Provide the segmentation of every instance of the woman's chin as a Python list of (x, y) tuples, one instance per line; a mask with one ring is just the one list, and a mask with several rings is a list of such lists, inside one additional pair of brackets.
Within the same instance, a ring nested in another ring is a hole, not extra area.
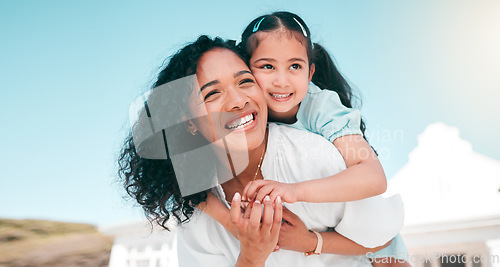
[(265, 132), (264, 130), (262, 134), (255, 132), (250, 133), (252, 134), (238, 132), (229, 134), (226, 138), (226, 142), (227, 146), (230, 151), (241, 152), (243, 151), (246, 152), (253, 150), (259, 147), (264, 140)]
[(266, 126), (267, 128), (266, 122), (257, 117), (251, 122), (247, 125), (232, 130), (226, 137), (226, 140), (233, 139), (232, 143), (244, 149), (248, 150), (252, 150), (259, 146), (264, 139), (265, 133)]

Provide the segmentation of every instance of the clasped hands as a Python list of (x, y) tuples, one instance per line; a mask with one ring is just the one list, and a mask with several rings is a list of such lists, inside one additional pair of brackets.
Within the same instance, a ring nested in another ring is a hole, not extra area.
[(270, 253), (274, 250), (278, 241), (279, 232), (281, 227), (282, 215), (282, 204), (279, 195), (274, 202), (271, 202), (270, 197), (266, 196), (262, 205), (259, 200), (249, 203), (242, 214), (241, 203), (241, 196), (236, 192), (232, 200), (230, 213), (231, 223), (236, 227), (236, 236), (240, 242), (240, 254), (238, 260), (239, 266), (263, 266)]
[[(297, 200), (297, 195), (295, 189), (292, 184), (286, 184), (273, 181), (253, 181), (247, 185), (243, 191), (243, 197), (238, 193), (235, 194), (231, 204), (231, 222), (236, 229), (236, 236), (240, 241), (242, 253), (254, 259), (259, 258), (259, 255), (263, 255), (264, 261), (274, 249), (275, 252), (279, 248), (301, 252), (310, 251), (315, 248), (317, 240), (316, 236), (308, 230), (300, 218), (282, 206), (282, 201), (292, 203)], [(244, 202), (242, 206), (242, 199)]]

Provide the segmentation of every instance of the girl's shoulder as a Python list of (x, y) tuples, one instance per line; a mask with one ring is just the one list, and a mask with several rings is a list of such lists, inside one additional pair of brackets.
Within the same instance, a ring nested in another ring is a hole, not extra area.
[(330, 106), (340, 107), (344, 107), (341, 102), (340, 98), (337, 92), (330, 90), (326, 89), (322, 89), (313, 83), (309, 83), (308, 91), (304, 99), (301, 104), (309, 105), (315, 107), (321, 107), (325, 105)]
[(323, 90), (312, 83), (310, 83), (308, 93), (300, 105), (297, 114), (297, 121), (307, 130), (319, 134), (332, 142), (338, 137), (349, 134), (361, 134), (360, 126), (361, 116), (359, 109), (345, 107), (341, 102), (339, 95), (334, 91), (325, 89)]
[(310, 82), (308, 88), (308, 94), (314, 95), (315, 94), (320, 94), (324, 91), (312, 82)]

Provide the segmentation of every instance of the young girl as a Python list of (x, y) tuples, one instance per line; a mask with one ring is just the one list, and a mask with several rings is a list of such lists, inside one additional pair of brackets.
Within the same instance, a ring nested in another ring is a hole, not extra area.
[[(286, 203), (303, 202), (342, 202), (359, 200), (381, 194), (386, 190), (386, 177), (375, 152), (363, 137), (365, 127), (358, 110), (352, 109), (351, 101), (352, 91), (348, 84), (336, 68), (329, 55), (320, 45), (312, 43), (309, 29), (302, 19), (296, 15), (288, 12), (276, 12), (255, 19), (245, 29), (237, 45), (249, 55), (248, 63), (259, 85), (264, 92), (269, 111), (269, 121), (287, 124), (292, 127), (320, 134), (334, 144), (344, 158), (347, 169), (333, 176), (291, 184), (282, 183), (266, 180), (256, 180), (247, 184), (242, 193), (242, 200), (263, 202), (268, 195), (273, 202), (278, 196)], [(407, 250), (398, 235), (386, 249), (372, 254), (379, 267), (386, 262), (400, 263), (397, 259), (404, 259)], [(229, 220), (229, 211), (220, 208), (221, 203), (211, 194), (203, 210), (222, 224), (234, 234), (234, 229)]]

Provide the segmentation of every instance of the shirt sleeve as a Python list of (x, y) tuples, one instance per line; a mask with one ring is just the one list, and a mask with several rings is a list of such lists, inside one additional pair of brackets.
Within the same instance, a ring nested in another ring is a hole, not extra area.
[(348, 108), (343, 105), (338, 95), (335, 91), (327, 90), (322, 90), (312, 83), (310, 83), (307, 95), (301, 103), (297, 115), (298, 123), (299, 121), (306, 130), (322, 135), (332, 143), (336, 138), (347, 135), (363, 135), (360, 129), (361, 117), (359, 109)]
[(408, 259), (408, 252), (403, 240), (400, 234), (397, 235), (397, 236), (392, 239), (391, 244), (387, 247), (374, 253), (367, 254), (371, 258), (382, 258), (389, 257), (393, 258), (407, 261)]
[(231, 262), (231, 258), (221, 248), (221, 244), (219, 244), (219, 235), (215, 229), (207, 230), (211, 227), (208, 218), (205, 218), (204, 213), (200, 216), (193, 216), (189, 222), (178, 229), (177, 244), (177, 250), (179, 267), (190, 266), (204, 266), (208, 267), (215, 266), (225, 267), (234, 266), (235, 262)]
[(352, 202), (346, 202), (343, 218), (335, 228), (338, 233), (365, 247), (372, 248), (383, 245), (395, 237), (399, 233), (403, 226), (404, 220), (404, 206), (400, 195), (398, 194), (388, 197), (377, 196)]

